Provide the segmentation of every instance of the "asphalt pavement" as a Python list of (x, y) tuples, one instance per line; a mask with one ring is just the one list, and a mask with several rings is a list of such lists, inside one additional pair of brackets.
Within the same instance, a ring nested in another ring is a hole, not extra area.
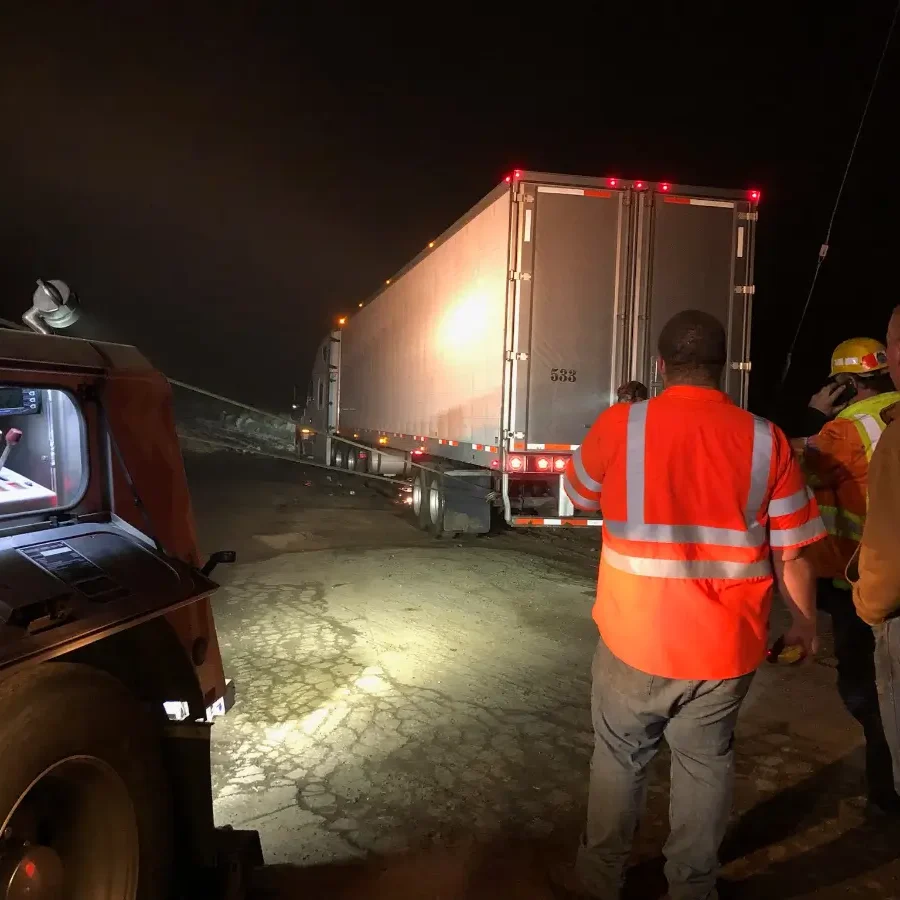
[[(590, 752), (589, 671), (596, 633), (590, 618), (599, 536), (585, 531), (498, 534), (452, 541), (434, 540), (416, 529), (407, 508), (392, 491), (353, 476), (244, 454), (190, 454), (187, 460), (202, 548), (237, 550), (238, 564), (216, 572), (224, 584), (214, 603), (226, 672), (237, 682), (237, 704), (213, 729), (213, 780), (217, 823), (259, 830), (267, 865), (255, 877), (254, 897), (283, 900), (303, 896), (352, 900), (455, 900), (487, 898), (550, 899), (547, 868), (572, 856), (583, 818)], [(861, 731), (838, 702), (827, 638), (819, 661), (794, 668), (765, 666), (757, 676), (738, 728), (736, 810), (723, 853), (726, 898), (900, 898), (900, 826), (867, 816), (863, 801)], [(654, 764), (647, 813), (637, 838), (627, 894), (636, 899), (665, 895), (661, 854), (667, 815), (667, 758), (663, 750)], [(773, 611), (773, 634), (784, 625), (783, 610)]]

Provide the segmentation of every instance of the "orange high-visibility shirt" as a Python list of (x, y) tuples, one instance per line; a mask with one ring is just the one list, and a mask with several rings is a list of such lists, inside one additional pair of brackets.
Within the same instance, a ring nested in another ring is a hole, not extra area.
[[(817, 577), (843, 578), (845, 570), (857, 548), (867, 508), (868, 462), (865, 448), (854, 421), (847, 419), (834, 419), (826, 424), (817, 435), (809, 439), (802, 456), (802, 463), (808, 475), (829, 534), (828, 540), (822, 543), (811, 556)], [(839, 511), (849, 512), (852, 518), (848, 521), (839, 516)], [(854, 521), (858, 530), (854, 533)]]
[(693, 680), (716, 680), (737, 677), (754, 670), (764, 658), (773, 582), (769, 548), (782, 551), (801, 547), (825, 537), (825, 529), (786, 436), (776, 426), (737, 407), (719, 390), (679, 385), (644, 403), (614, 405), (600, 415), (568, 465), (565, 478), (566, 493), (578, 509), (603, 510), (602, 546), (594, 618), (604, 640), (614, 654), (632, 667), (663, 677)]

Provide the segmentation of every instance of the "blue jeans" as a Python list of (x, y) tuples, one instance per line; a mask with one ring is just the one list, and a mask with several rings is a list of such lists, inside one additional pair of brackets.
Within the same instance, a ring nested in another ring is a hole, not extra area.
[(741, 704), (748, 691), (754, 674), (721, 681), (690, 681), (669, 679), (644, 673), (620, 661), (600, 640), (594, 658), (592, 700), (595, 747), (592, 759), (587, 822), (577, 861), (578, 876), (585, 890), (601, 900), (618, 900), (635, 829), (644, 806), (646, 771), (664, 736), (671, 751), (670, 836), (664, 847), (671, 900), (715, 900), (718, 852), (729, 819), (733, 788), (733, 733)]
[(895, 789), (900, 793), (900, 618), (893, 618), (873, 627), (875, 638), (875, 648), (874, 655), (877, 691), (884, 733), (891, 751)]

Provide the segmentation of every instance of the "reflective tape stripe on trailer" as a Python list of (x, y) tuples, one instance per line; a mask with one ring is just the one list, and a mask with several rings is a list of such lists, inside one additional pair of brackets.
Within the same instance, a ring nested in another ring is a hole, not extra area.
[(713, 200), (675, 196), (665, 196), (662, 202), (683, 205), (690, 205), (707, 207), (726, 208), (735, 208), (735, 203), (731, 201)]
[(573, 452), (578, 449), (579, 445), (562, 444), (554, 443), (529, 443), (522, 449), (562, 452)]
[[(498, 446), (482, 444), (462, 442), (456, 440), (436, 438), (422, 435), (412, 435), (401, 433), (390, 432), (367, 429), (363, 429), (371, 434), (375, 434), (379, 435), (379, 443), (382, 438), (393, 437), (415, 441), (423, 444), (432, 441), (436, 441), (439, 445), (455, 447), (465, 447), (470, 446), (473, 450), (493, 454), (498, 454), (500, 449)], [(336, 430), (335, 435), (340, 437), (340, 432)], [(357, 433), (354, 437), (358, 437)]]
[(601, 198), (609, 198), (613, 195), (611, 191), (594, 189), (545, 186), (541, 185), (537, 189), (539, 193), (559, 194), (566, 195), (583, 196)]
[(533, 527), (554, 526), (577, 527), (598, 527), (603, 525), (603, 519), (589, 519), (569, 517), (565, 518), (537, 518), (517, 517), (512, 520), (513, 527)]

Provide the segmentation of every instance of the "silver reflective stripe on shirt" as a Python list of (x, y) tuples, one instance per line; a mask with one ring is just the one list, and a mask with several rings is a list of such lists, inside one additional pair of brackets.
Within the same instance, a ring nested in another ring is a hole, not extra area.
[(769, 538), (770, 546), (774, 548), (789, 547), (826, 534), (826, 530), (821, 518), (817, 516), (802, 525), (787, 529), (774, 529), (770, 531)]
[(646, 420), (649, 403), (638, 403), (630, 406), (628, 413), (626, 445), (626, 491), (627, 501), (626, 508), (627, 524), (644, 523), (645, 510), (644, 506), (645, 492), (644, 487), (645, 477), (644, 472), (646, 428)]
[(771, 573), (771, 567), (768, 559), (748, 563), (731, 561), (685, 560), (659, 559), (629, 556), (604, 546), (601, 553), (601, 559), (614, 569), (643, 577), (695, 579), (726, 579), (738, 580), (769, 577)]
[(572, 459), (576, 475), (584, 488), (589, 491), (594, 492), (601, 492), (602, 485), (590, 476), (585, 469), (581, 453), (581, 446), (576, 451)]
[(566, 494), (576, 507), (585, 511), (593, 511), (601, 509), (599, 501), (586, 498), (581, 494), (567, 477), (564, 482)]
[(883, 428), (872, 414), (861, 413), (853, 416), (853, 419), (860, 424), (865, 431), (871, 446), (867, 449), (867, 455), (870, 458), (883, 432)]
[(747, 531), (709, 526), (634, 524), (606, 519), (606, 524), (609, 535), (620, 539), (664, 543), (692, 543), (736, 547), (761, 547), (765, 542), (766, 530), (757, 524)]
[(792, 514), (801, 510), (807, 505), (812, 497), (812, 494), (808, 487), (804, 487), (793, 494), (783, 498), (771, 500), (768, 506), (768, 515), (773, 518)]
[(649, 524), (644, 521), (646, 430), (646, 419), (649, 402), (631, 405), (628, 415), (626, 446), (626, 496), (627, 520), (623, 522), (606, 519), (604, 525), (611, 536), (627, 540), (663, 543), (696, 543), (734, 547), (761, 547), (765, 543), (766, 533), (758, 520), (768, 487), (773, 446), (771, 427), (767, 420), (754, 417), (753, 443), (751, 459), (751, 481), (743, 514), (747, 529), (733, 529), (710, 526)]
[(751, 466), (751, 480), (745, 512), (745, 520), (749, 528), (757, 521), (768, 489), (773, 448), (773, 442), (771, 426), (767, 420), (754, 416), (752, 457)]

